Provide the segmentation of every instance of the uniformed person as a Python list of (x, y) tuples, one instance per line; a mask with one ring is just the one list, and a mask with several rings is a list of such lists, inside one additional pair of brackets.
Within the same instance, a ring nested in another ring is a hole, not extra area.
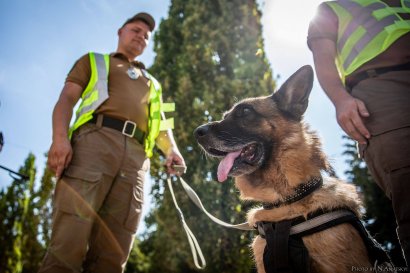
[(319, 82), (335, 107), (338, 123), (347, 134), (359, 143), (359, 150), (376, 182), (391, 199), (398, 226), (397, 233), (408, 264), (410, 260), (410, 203), (408, 199), (410, 192), (410, 51), (410, 0), (339, 0), (326, 2), (320, 5), (317, 14), (310, 24), (308, 36), (308, 44), (313, 54), (315, 66)]
[[(143, 190), (144, 178), (150, 166), (149, 159), (152, 155), (153, 148), (156, 144), (166, 157), (167, 173), (176, 174), (171, 165), (186, 165), (173, 138), (172, 132), (173, 120), (164, 118), (163, 111), (172, 111), (173, 105), (162, 102), (160, 85), (155, 78), (146, 71), (144, 65), (134, 59), (143, 54), (156, 23), (150, 14), (139, 13), (126, 21), (118, 31), (118, 46), (116, 52), (110, 54), (88, 53), (81, 57), (74, 65), (67, 78), (63, 89), (53, 112), (53, 138), (48, 159), (49, 167), (54, 171), (58, 179), (55, 190), (52, 235), (40, 272), (83, 272), (114, 273), (123, 271), (130, 252), (140, 218), (143, 201)], [(69, 128), (74, 106), (81, 98), (81, 103), (76, 113), (76, 117), (73, 127)]]

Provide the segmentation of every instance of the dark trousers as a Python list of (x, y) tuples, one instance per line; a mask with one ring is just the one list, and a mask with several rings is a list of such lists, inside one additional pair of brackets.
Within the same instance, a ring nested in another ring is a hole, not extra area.
[(374, 136), (370, 139), (367, 145), (361, 146), (362, 154), (373, 177), (377, 183), (391, 200), (398, 227), (397, 232), (403, 251), (407, 263), (410, 263), (410, 127), (406, 127), (384, 133), (380, 135)]
[(359, 82), (352, 90), (352, 95), (364, 102), (370, 114), (370, 117), (363, 119), (372, 136), (369, 140), (367, 145), (359, 145), (360, 152), (376, 182), (391, 200), (395, 215), (398, 227), (397, 232), (408, 266), (410, 262), (410, 71), (391, 71)]

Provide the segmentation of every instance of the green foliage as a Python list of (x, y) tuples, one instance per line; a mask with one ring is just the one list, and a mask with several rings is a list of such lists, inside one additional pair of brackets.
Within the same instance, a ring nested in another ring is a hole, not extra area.
[[(168, 18), (162, 21), (155, 38), (156, 59), (151, 71), (163, 85), (164, 99), (176, 102), (175, 125), (174, 133), (179, 147), (188, 165), (188, 171), (184, 177), (197, 192), (208, 210), (217, 217), (229, 222), (236, 223), (243, 221), (248, 204), (240, 204), (237, 192), (231, 182), (220, 184), (215, 182), (216, 161), (206, 159), (193, 137), (193, 132), (196, 127), (204, 123), (220, 119), (223, 112), (227, 110), (238, 100), (247, 97), (272, 94), (274, 87), (272, 74), (266, 58), (261, 34), (260, 13), (255, 1), (243, 0), (216, 0), (206, 1), (194, 0), (190, 1), (172, 0)], [(147, 234), (144, 243), (150, 245), (152, 262), (150, 272), (196, 272), (192, 259), (190, 249), (169, 192), (165, 187), (165, 176), (157, 157), (153, 162), (151, 171), (156, 182), (153, 191), (155, 209), (147, 219), (147, 225), (156, 231)], [(220, 227), (212, 222), (190, 202), (181, 187), (176, 187), (176, 197), (185, 215), (186, 220), (199, 241), (208, 264), (204, 272), (250, 272), (253, 265), (248, 246), (253, 235), (248, 232), (241, 232)]]
[(141, 250), (140, 244), (139, 240), (136, 240), (133, 247), (129, 258), (126, 266), (125, 273), (148, 273), (151, 267), (151, 262), (150, 257), (146, 254), (151, 252), (149, 250), (146, 252)]
[(349, 170), (345, 172), (349, 180), (358, 186), (366, 211), (364, 219), (366, 224), (366, 227), (372, 236), (388, 250), (393, 262), (397, 266), (405, 266), (396, 232), (396, 222), (391, 202), (386, 196), (376, 183), (369, 172), (364, 161), (358, 156), (356, 146), (354, 141), (348, 137), (344, 136), (346, 140), (345, 146), (346, 148), (344, 155), (348, 158), (346, 161), (350, 166)]
[(29, 180), (14, 179), (10, 186), (0, 191), (0, 224), (0, 238), (2, 243), (0, 245), (0, 273), (13, 273), (24, 272), (22, 273), (36, 272), (45, 253), (45, 245), (48, 241), (50, 236), (49, 232), (50, 228), (51, 210), (49, 202), (50, 198), (50, 194), (53, 187), (53, 182), (51, 179), (51, 173), (46, 169), (42, 178), (42, 183), (39, 187), (35, 187), (35, 178), (36, 172), (34, 155), (29, 154), (23, 166), (18, 172), (27, 175)]

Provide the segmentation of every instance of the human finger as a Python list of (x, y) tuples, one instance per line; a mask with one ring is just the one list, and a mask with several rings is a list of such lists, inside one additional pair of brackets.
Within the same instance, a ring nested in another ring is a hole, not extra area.
[(65, 161), (64, 168), (67, 168), (70, 163), (72, 159), (72, 156), (73, 154), (71, 150), (67, 155)]
[(60, 178), (62, 173), (63, 173), (64, 168), (64, 164), (63, 163), (59, 163), (57, 166), (55, 173), (56, 178), (58, 179)]
[(356, 98), (356, 103), (359, 114), (359, 116), (356, 116), (355, 119), (352, 120), (355, 126), (364, 137), (368, 139), (371, 137), (370, 133), (365, 125), (363, 121), (363, 118), (369, 117), (370, 115), (365, 105), (361, 100), (357, 99)]
[(360, 142), (363, 144), (367, 141), (365, 140), (370, 138), (370, 134), (363, 122), (361, 118), (359, 117), (360, 118), (355, 117), (357, 118), (352, 119), (352, 123), (354, 127), (356, 132), (361, 135), (361, 141), (365, 142), (364, 143)]
[(169, 159), (167, 167), (167, 172), (170, 174), (180, 175), (184, 173), (185, 172), (181, 169), (184, 169), (185, 164), (183, 160), (177, 154), (173, 154), (173, 156), (171, 156), (167, 159)]
[(50, 151), (48, 157), (47, 162), (47, 166), (48, 164), (49, 169), (55, 172), (56, 170), (56, 166), (57, 166), (56, 162), (56, 158), (55, 153)]
[(355, 100), (357, 107), (358, 110), (360, 115), (363, 117), (368, 117), (370, 116), (369, 111), (368, 111), (366, 106), (365, 106), (364, 102), (358, 99), (355, 99)]
[(357, 128), (352, 120), (349, 120), (351, 121), (345, 123), (343, 127), (342, 125), (343, 130), (353, 139), (362, 144), (366, 143), (366, 139)]

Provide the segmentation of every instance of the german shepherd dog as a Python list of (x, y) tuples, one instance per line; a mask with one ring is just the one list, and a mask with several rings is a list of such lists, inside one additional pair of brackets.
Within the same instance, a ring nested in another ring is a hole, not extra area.
[[(303, 122), (302, 117), (308, 105), (308, 99), (313, 83), (313, 69), (309, 66), (304, 66), (297, 71), (283, 84), (279, 90), (268, 96), (245, 99), (237, 103), (223, 115), (222, 120), (202, 125), (195, 130), (194, 134), (199, 144), (209, 156), (221, 159), (217, 172), (218, 181), (222, 182), (230, 176), (235, 178), (235, 186), (239, 189), (241, 199), (257, 201), (267, 204), (277, 204), (271, 208), (265, 206), (250, 210), (247, 215), (249, 225), (254, 226), (261, 222), (276, 222), (301, 217), (305, 219), (311, 214), (321, 210), (331, 211), (338, 208), (345, 208), (359, 217), (362, 204), (354, 186), (339, 180), (332, 175), (333, 170), (321, 149), (321, 144), (317, 135)], [(342, 223), (302, 238), (310, 258), (305, 272), (320, 272), (327, 273), (371, 270), (374, 266), (370, 259), (362, 235), (349, 223)], [(265, 268), (264, 259), (266, 240), (259, 235), (253, 240), (252, 247), (258, 273), (271, 272)], [(296, 189), (302, 189), (311, 178), (320, 177), (323, 172), (329, 173), (322, 183), (307, 195), (288, 203), (288, 196), (295, 196)]]

